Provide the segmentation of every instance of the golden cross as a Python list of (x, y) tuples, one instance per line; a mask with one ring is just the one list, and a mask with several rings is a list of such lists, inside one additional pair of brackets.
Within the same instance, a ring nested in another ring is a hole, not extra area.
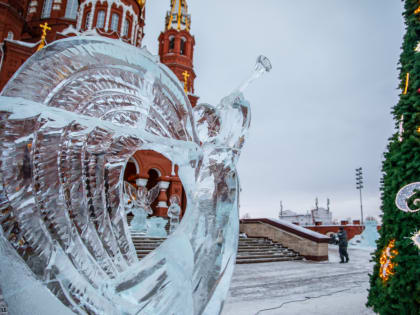
[(45, 41), (47, 33), (47, 30), (51, 30), (51, 27), (49, 27), (47, 22), (43, 23), (45, 24), (41, 24), (39, 25), (43, 30), (41, 38), (41, 42), (38, 47), (37, 50), (38, 51), (44, 47), (45, 45)]
[(190, 74), (186, 71), (185, 70), (182, 74), (184, 77), (184, 90), (186, 94), (188, 91), (188, 79), (190, 76)]

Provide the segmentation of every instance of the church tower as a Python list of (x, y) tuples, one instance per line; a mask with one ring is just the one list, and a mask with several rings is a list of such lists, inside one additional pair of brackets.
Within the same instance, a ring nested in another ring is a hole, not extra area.
[(190, 34), (191, 17), (188, 13), (188, 8), (186, 0), (171, 0), (170, 11), (167, 12), (165, 22), (165, 28), (159, 37), (159, 51), (160, 61), (171, 69), (182, 83), (184, 86), (185, 91), (193, 107), (197, 104), (198, 98), (194, 93), (194, 81), (196, 77), (193, 67), (193, 58), (195, 41), (194, 37)]

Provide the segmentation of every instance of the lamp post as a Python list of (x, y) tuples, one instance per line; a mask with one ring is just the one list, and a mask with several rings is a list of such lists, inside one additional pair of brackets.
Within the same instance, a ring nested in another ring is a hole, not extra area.
[(365, 224), (364, 223), (363, 216), (362, 195), (363, 181), (362, 167), (356, 169), (356, 187), (359, 191), (360, 195), (360, 200), (361, 218), (361, 225)]

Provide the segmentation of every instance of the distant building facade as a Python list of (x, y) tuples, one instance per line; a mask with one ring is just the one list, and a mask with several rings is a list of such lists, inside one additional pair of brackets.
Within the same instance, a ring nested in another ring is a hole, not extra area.
[(279, 215), (279, 219), (288, 221), (295, 224), (304, 226), (313, 225), (332, 225), (333, 223), (331, 210), (323, 208), (319, 208), (313, 209), (309, 211), (305, 214), (298, 214), (290, 210), (285, 210)]
[[(327, 208), (318, 207), (318, 201), (316, 198), (316, 204), (315, 208), (310, 210), (305, 214), (299, 214), (290, 210), (281, 210), (279, 214), (279, 219), (284, 220), (297, 225), (303, 226), (306, 228), (324, 235), (329, 235), (338, 233), (340, 225), (344, 228), (347, 233), (347, 236), (349, 240), (363, 232), (364, 228), (360, 223), (360, 220), (353, 220), (351, 223), (350, 220), (341, 220), (340, 223), (333, 220), (332, 213), (329, 208), (329, 200), (327, 200)], [(282, 204), (280, 208), (283, 208)]]

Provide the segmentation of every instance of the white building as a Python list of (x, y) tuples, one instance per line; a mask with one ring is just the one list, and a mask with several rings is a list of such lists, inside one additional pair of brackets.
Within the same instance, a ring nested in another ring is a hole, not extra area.
[(332, 215), (331, 210), (320, 207), (307, 211), (307, 214), (298, 214), (290, 210), (285, 210), (280, 212), (279, 217), (280, 219), (285, 220), (289, 222), (303, 226), (314, 225), (333, 225)]

